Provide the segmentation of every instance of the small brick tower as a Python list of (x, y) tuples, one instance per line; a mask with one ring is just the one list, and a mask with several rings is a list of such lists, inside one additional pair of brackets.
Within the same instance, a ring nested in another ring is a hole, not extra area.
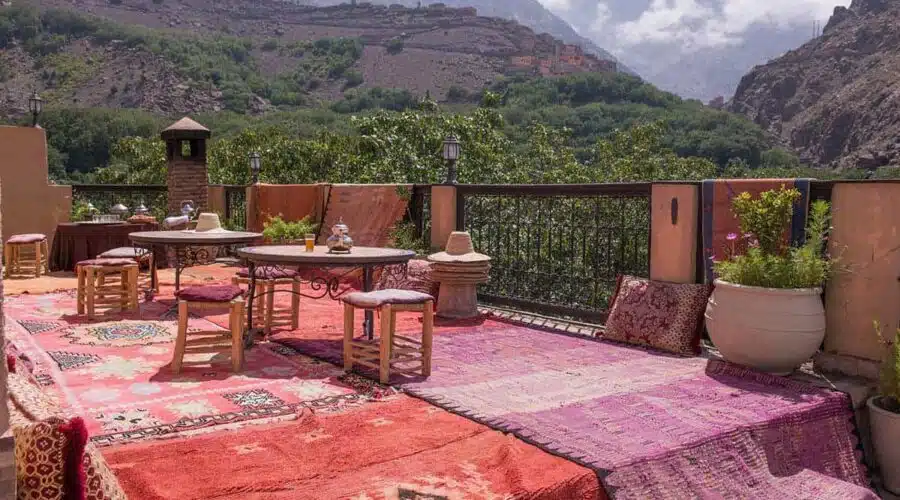
[(193, 201), (197, 214), (208, 209), (208, 177), (206, 140), (211, 136), (210, 130), (186, 116), (161, 132), (161, 137), (166, 143), (168, 202), (168, 215), (180, 215), (182, 201)]

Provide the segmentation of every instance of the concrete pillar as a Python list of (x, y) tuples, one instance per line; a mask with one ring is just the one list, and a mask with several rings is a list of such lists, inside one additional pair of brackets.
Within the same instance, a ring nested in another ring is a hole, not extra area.
[(208, 211), (218, 213), (222, 217), (223, 223), (227, 208), (227, 203), (225, 187), (220, 185), (210, 185), (208, 188)]
[(431, 217), (431, 246), (432, 250), (439, 250), (443, 249), (451, 233), (456, 230), (457, 200), (457, 191), (455, 186), (449, 185), (436, 185), (431, 187), (431, 205), (430, 209)]
[(694, 184), (660, 183), (652, 185), (651, 198), (651, 236), (650, 279), (679, 283), (694, 283), (696, 280), (699, 224), (698, 219), (700, 187)]
[(873, 328), (873, 321), (877, 320), (884, 326), (885, 334), (893, 335), (900, 322), (900, 219), (900, 184), (888, 182), (839, 182), (834, 185), (832, 193), (832, 232), (829, 241), (829, 252), (838, 259), (836, 273), (826, 286), (826, 325), (825, 352), (816, 359), (819, 369), (876, 379), (883, 352)]

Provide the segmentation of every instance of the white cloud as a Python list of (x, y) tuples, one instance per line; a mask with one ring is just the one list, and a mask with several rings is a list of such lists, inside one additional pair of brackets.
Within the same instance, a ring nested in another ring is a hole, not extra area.
[[(653, 42), (680, 45), (685, 52), (707, 47), (716, 47), (741, 43), (745, 32), (754, 24), (768, 24), (780, 27), (794, 26), (798, 29), (812, 29), (813, 20), (825, 23), (836, 5), (849, 5), (850, 0), (651, 0), (648, 7), (636, 18), (616, 21), (616, 5), (622, 5), (622, 0), (598, 0), (595, 12), (574, 12), (578, 10), (592, 10), (584, 7), (573, 7), (573, 0), (539, 0), (546, 6), (570, 19), (581, 18), (580, 26), (590, 26), (593, 33), (611, 48), (622, 49), (642, 43)], [(591, 15), (595, 18), (589, 22), (582, 17)]]

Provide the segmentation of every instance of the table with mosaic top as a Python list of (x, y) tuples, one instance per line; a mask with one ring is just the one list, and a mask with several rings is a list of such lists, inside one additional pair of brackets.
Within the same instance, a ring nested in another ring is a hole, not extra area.
[[(129, 238), (134, 246), (138, 247), (151, 248), (155, 246), (161, 246), (173, 248), (175, 258), (175, 287), (176, 291), (180, 289), (180, 278), (182, 270), (195, 264), (207, 262), (210, 258), (209, 248), (251, 244), (255, 242), (261, 242), (263, 237), (261, 233), (231, 231), (219, 231), (197, 232), (190, 230), (178, 230), (174, 231), (159, 231), (137, 232), (129, 234)], [(157, 285), (154, 278), (153, 289)], [(153, 277), (157, 274), (151, 270)]]
[[(353, 247), (349, 253), (331, 253), (326, 246), (315, 246), (313, 252), (307, 252), (304, 245), (274, 245), (242, 248), (237, 251), (238, 256), (247, 261), (249, 278), (247, 315), (248, 345), (252, 344), (254, 335), (253, 322), (253, 305), (255, 301), (256, 282), (257, 274), (265, 275), (287, 269), (307, 270), (340, 269), (339, 273), (303, 278), (297, 278), (308, 282), (308, 291), (299, 292), (302, 296), (315, 299), (328, 297), (337, 300), (351, 288), (340, 288), (341, 278), (362, 270), (362, 291), (372, 291), (374, 287), (374, 269), (382, 268), (384, 272), (405, 274), (407, 264), (416, 255), (413, 251), (398, 249), (367, 247)], [(374, 314), (371, 310), (366, 310), (363, 325), (363, 330), (369, 339), (373, 338)]]

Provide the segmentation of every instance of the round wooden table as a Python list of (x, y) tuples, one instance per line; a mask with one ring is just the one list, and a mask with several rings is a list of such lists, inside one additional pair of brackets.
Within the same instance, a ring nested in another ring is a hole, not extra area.
[[(210, 258), (208, 247), (221, 247), (242, 244), (247, 244), (262, 240), (262, 233), (227, 231), (216, 231), (196, 232), (192, 230), (177, 230), (173, 231), (161, 231), (135, 232), (128, 235), (134, 246), (151, 248), (156, 245), (173, 248), (175, 256), (175, 289), (180, 290), (180, 276), (183, 269), (199, 262), (206, 262)], [(155, 281), (152, 288), (156, 287)], [(153, 272), (152, 277), (157, 273)]]
[[(397, 249), (365, 247), (353, 247), (350, 253), (331, 253), (326, 246), (316, 246), (312, 252), (307, 252), (304, 245), (277, 245), (240, 248), (237, 252), (238, 256), (247, 261), (250, 280), (248, 291), (249, 297), (247, 311), (248, 345), (253, 343), (253, 323), (252, 310), (255, 299), (255, 282), (258, 269), (263, 273), (286, 268), (303, 269), (342, 268), (348, 271), (336, 276), (332, 275), (312, 278), (308, 280), (312, 293), (299, 293), (304, 297), (316, 299), (327, 297), (337, 300), (348, 290), (340, 291), (340, 278), (362, 268), (363, 273), (362, 286), (364, 291), (372, 291), (374, 286), (373, 279), (374, 268), (384, 267), (386, 272), (406, 272), (406, 264), (416, 255), (413, 251)], [(373, 338), (374, 313), (367, 309), (363, 326), (363, 330), (369, 338)], [(388, 271), (389, 266), (394, 271)]]

